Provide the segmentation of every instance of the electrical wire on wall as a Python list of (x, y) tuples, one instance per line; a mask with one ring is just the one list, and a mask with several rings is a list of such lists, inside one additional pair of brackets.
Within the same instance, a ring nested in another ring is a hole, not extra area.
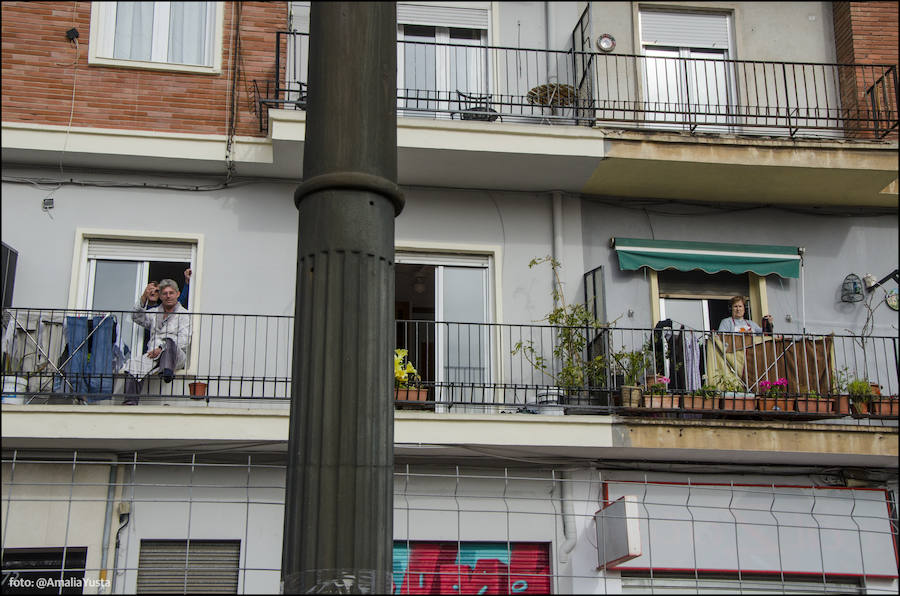
[(226, 122), (226, 132), (227, 138), (225, 160), (226, 171), (225, 186), (229, 183), (233, 177), (235, 171), (234, 158), (234, 138), (236, 129), (237, 111), (237, 83), (240, 72), (239, 64), (240, 48), (240, 28), (242, 13), (242, 2), (232, 3), (233, 19), (232, 45), (229, 57), (229, 98)]

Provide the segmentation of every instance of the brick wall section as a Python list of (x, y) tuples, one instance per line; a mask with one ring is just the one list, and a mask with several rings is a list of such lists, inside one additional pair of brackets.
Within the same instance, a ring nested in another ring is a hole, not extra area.
[[(226, 134), (231, 88), (232, 60), (235, 23), (239, 22), (239, 45), (236, 135), (264, 136), (254, 111), (251, 91), (253, 79), (275, 81), (275, 32), (287, 29), (288, 2), (225, 2), (222, 48), (222, 73), (218, 75), (168, 72), (93, 65), (88, 65), (88, 48), (90, 36), (90, 2), (2, 2), (2, 119), (7, 122), (26, 122), (67, 126), (72, 109), (73, 79), (76, 83), (72, 126), (208, 134)], [(79, 50), (65, 38), (65, 32), (73, 26), (79, 29)]]
[[(873, 115), (897, 120), (897, 105), (896, 94), (898, 54), (898, 3), (877, 1), (872, 2), (833, 2), (833, 13), (837, 61), (841, 64), (872, 65), (893, 65), (895, 69), (884, 77), (886, 69), (869, 66), (843, 67), (840, 72), (841, 98), (844, 112), (852, 118), (870, 119)], [(881, 109), (873, 112), (872, 99), (865, 94), (874, 84), (882, 105), (874, 107)], [(854, 129), (862, 127), (865, 123), (861, 122), (857, 125), (850, 123), (848, 133), (858, 137), (872, 137), (871, 133), (864, 133)], [(896, 129), (889, 137), (898, 138)], [(890, 114), (884, 110), (894, 110)]]

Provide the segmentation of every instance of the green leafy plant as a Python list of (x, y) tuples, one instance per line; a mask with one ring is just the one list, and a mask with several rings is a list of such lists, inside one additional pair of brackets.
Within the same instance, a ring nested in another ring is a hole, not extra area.
[(412, 364), (408, 359), (408, 349), (395, 349), (394, 360), (395, 388), (402, 389), (410, 388), (411, 384), (415, 384), (419, 382), (420, 378), (416, 370)]
[(741, 382), (735, 378), (720, 374), (714, 378), (715, 385), (724, 392), (745, 392), (745, 387)]
[(847, 392), (847, 387), (850, 380), (850, 375), (849, 370), (846, 366), (834, 371), (833, 370), (831, 388), (833, 394), (843, 394)]
[(715, 397), (719, 395), (719, 390), (716, 385), (708, 384), (703, 384), (700, 388), (693, 391), (694, 395), (702, 397), (706, 399), (710, 399)]
[[(529, 264), (529, 269), (548, 262), (553, 272), (554, 282), (552, 294), (556, 306), (541, 320), (556, 327), (552, 350), (553, 360), (536, 351), (533, 340), (525, 340), (517, 342), (512, 351), (513, 355), (521, 354), (534, 368), (552, 379), (557, 386), (573, 389), (583, 387), (605, 376), (607, 365), (606, 359), (601, 355), (590, 358), (585, 357), (588, 340), (587, 329), (594, 329), (607, 326), (596, 319), (583, 304), (567, 304), (562, 288), (562, 283), (559, 276), (560, 262), (549, 256), (532, 259)], [(554, 367), (554, 361), (559, 365)]]
[(847, 384), (847, 392), (855, 401), (862, 402), (872, 401), (873, 397), (871, 385), (868, 380), (858, 379), (854, 379)]
[(617, 352), (613, 352), (611, 355), (615, 364), (615, 370), (617, 374), (623, 374), (624, 385), (631, 386), (635, 386), (640, 385), (646, 371), (652, 365), (649, 352), (642, 350), (628, 351), (623, 349)]

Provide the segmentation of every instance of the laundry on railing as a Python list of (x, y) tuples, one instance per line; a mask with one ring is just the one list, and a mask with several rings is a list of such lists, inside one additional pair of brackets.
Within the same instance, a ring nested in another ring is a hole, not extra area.
[(113, 393), (115, 366), (122, 358), (115, 343), (117, 328), (116, 318), (112, 314), (108, 313), (90, 318), (79, 316), (67, 316), (65, 323), (65, 334), (67, 345), (62, 357), (61, 374), (54, 382), (54, 392), (74, 393), (83, 398), (93, 401), (89, 396), (94, 395), (107, 397)]

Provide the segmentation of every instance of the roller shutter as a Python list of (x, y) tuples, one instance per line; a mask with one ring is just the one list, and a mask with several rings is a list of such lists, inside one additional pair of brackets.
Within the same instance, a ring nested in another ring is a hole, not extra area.
[(193, 540), (189, 542), (184, 540), (141, 540), (137, 581), (137, 593), (159, 594), (180, 593), (236, 594), (238, 586), (238, 573), (240, 557), (240, 540)]

